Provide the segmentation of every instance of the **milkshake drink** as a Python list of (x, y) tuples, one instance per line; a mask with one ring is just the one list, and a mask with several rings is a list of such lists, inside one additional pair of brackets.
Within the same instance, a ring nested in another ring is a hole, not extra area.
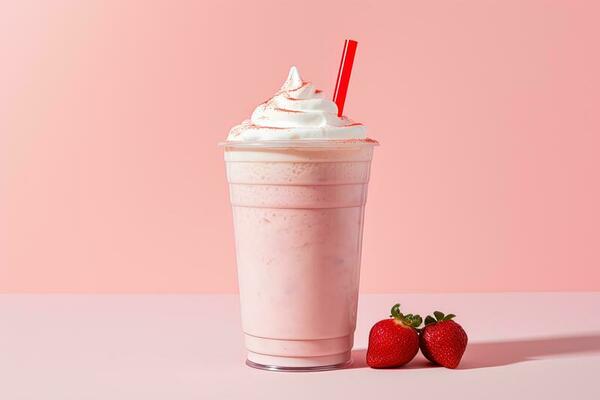
[(249, 365), (267, 369), (298, 370), (327, 369), (342, 366), (350, 360), (356, 319), (364, 209), (374, 141), (366, 138), (364, 126), (337, 115), (337, 106), (311, 84), (302, 80), (293, 66), (284, 85), (271, 99), (257, 107), (250, 119), (232, 129), (225, 144), (225, 157), (233, 214), (243, 329)]

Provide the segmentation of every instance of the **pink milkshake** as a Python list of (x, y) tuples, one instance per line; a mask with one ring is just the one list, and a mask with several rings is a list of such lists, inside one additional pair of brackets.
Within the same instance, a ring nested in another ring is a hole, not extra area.
[(338, 115), (335, 103), (322, 97), (312, 84), (302, 81), (296, 68), (292, 67), (287, 80), (274, 97), (257, 107), (251, 119), (232, 129), (225, 145), (225, 157), (235, 229), (237, 263), (243, 326), (249, 365), (265, 369), (294, 370), (330, 369), (345, 365), (350, 359), (356, 320), (364, 209), (374, 141), (366, 139), (364, 127)]

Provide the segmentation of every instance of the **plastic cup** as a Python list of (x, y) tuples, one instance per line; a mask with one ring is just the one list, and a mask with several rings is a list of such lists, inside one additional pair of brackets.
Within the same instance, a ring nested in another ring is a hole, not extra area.
[(248, 365), (268, 370), (317, 370), (338, 368), (350, 362), (356, 320), (364, 213), (374, 142), (354, 140), (339, 141), (329, 140), (238, 142), (223, 143), (233, 216), (241, 309)]

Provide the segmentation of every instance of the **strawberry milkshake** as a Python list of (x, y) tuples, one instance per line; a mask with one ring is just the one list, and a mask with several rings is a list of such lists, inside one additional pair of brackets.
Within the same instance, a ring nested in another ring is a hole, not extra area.
[(292, 67), (284, 84), (273, 97), (256, 108), (250, 119), (233, 128), (224, 144), (226, 165), (234, 223), (236, 252), (243, 328), (249, 366), (274, 370), (316, 370), (336, 368), (349, 363), (356, 320), (364, 211), (373, 148), (376, 142), (366, 138), (364, 126), (339, 115), (336, 103), (326, 98), (311, 83), (303, 81), (297, 69)]

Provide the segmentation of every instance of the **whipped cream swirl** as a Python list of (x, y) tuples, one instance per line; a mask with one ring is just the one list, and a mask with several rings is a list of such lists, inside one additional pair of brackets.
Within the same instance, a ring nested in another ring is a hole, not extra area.
[(365, 139), (366, 128), (361, 124), (355, 123), (346, 117), (338, 117), (337, 105), (332, 101), (323, 97), (322, 91), (317, 89), (309, 82), (303, 81), (296, 67), (292, 65), (288, 76), (280, 90), (271, 98), (256, 108), (249, 119), (231, 129), (227, 139), (229, 141), (278, 140), (301, 139)]

